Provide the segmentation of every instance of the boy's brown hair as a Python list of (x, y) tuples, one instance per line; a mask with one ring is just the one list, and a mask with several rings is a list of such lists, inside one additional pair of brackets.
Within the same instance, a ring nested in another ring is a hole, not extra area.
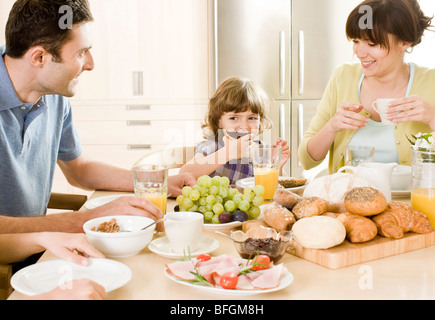
[(262, 88), (250, 80), (237, 77), (233, 77), (226, 80), (221, 84), (212, 98), (210, 99), (208, 112), (205, 118), (202, 128), (211, 132), (205, 132), (206, 138), (213, 135), (217, 140), (220, 120), (223, 114), (231, 112), (241, 113), (248, 111), (258, 115), (260, 119), (260, 132), (271, 128), (271, 121), (267, 118), (266, 113), (269, 106), (269, 101), (267, 95)]

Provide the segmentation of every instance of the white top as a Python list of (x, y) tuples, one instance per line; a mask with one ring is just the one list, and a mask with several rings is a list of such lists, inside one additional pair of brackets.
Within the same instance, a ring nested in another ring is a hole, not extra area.
[[(375, 147), (375, 151), (374, 162), (390, 163), (393, 162), (399, 163), (399, 159), (394, 132), (395, 126), (385, 125), (380, 122), (377, 122), (370, 119), (366, 127), (358, 130), (349, 142), (349, 146), (371, 146)], [(406, 96), (409, 96), (410, 91), (413, 83), (415, 71), (415, 65), (410, 62), (410, 78), (407, 89)], [(364, 73), (362, 73), (358, 89), (358, 96), (360, 97), (361, 88), (364, 77)]]

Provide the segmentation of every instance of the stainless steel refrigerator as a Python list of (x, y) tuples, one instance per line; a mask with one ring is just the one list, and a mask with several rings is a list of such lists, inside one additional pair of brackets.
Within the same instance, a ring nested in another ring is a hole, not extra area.
[(270, 118), (273, 122), (272, 142), (280, 136), (289, 142), (292, 152), (291, 158), (285, 171), (292, 176), (300, 176), (303, 170), (297, 158), (297, 148), (310, 121), (316, 111), (319, 100), (335, 67), (343, 63), (354, 61), (351, 43), (345, 37), (345, 24), (350, 11), (361, 1), (357, 0), (213, 0), (211, 6), (213, 11), (211, 15), (214, 20), (214, 53), (215, 61), (214, 72), (215, 76), (213, 80), (215, 88), (224, 80), (233, 76), (247, 77), (261, 85), (267, 92), (271, 100)]

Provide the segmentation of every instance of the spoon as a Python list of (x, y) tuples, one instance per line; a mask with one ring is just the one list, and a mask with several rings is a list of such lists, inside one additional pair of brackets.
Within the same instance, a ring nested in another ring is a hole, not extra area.
[[(157, 220), (150, 224), (139, 230), (136, 231), (141, 231), (146, 229), (158, 223), (163, 222), (167, 219), (166, 218), (162, 218), (164, 219)], [(120, 232), (131, 232), (133, 231), (127, 230), (123, 230)]]
[(216, 234), (219, 234), (228, 238), (232, 240), (233, 241), (235, 241), (232, 237), (224, 233), (219, 231), (215, 231)]

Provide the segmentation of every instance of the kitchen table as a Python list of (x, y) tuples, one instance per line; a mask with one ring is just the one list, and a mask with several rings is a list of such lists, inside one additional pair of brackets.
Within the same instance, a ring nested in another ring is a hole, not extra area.
[[(138, 255), (131, 257), (115, 259), (129, 267), (132, 271), (132, 279), (128, 284), (108, 294), (106, 299), (115, 300), (215, 300), (246, 299), (250, 301), (258, 299), (265, 300), (338, 299), (435, 299), (435, 246), (418, 250), (336, 270), (332, 270), (294, 256), (290, 254), (286, 254), (281, 261), (294, 276), (294, 281), (287, 287), (280, 291), (246, 297), (242, 296), (220, 295), (205, 292), (199, 289), (185, 286), (168, 279), (164, 273), (165, 264), (169, 263), (173, 260), (157, 255), (146, 248)], [(220, 246), (211, 254), (215, 256), (225, 254), (229, 256), (239, 257), (231, 240), (212, 231), (205, 230), (204, 235), (219, 240)], [(90, 199), (115, 194), (107, 192), (95, 192)], [(12, 300), (25, 298), (22, 294), (15, 292), (8, 298)], [(46, 252), (39, 261), (44, 261), (56, 258), (51, 254)], [(169, 200), (167, 209), (172, 210), (175, 205), (175, 200)], [(410, 198), (398, 199), (409, 203)]]

